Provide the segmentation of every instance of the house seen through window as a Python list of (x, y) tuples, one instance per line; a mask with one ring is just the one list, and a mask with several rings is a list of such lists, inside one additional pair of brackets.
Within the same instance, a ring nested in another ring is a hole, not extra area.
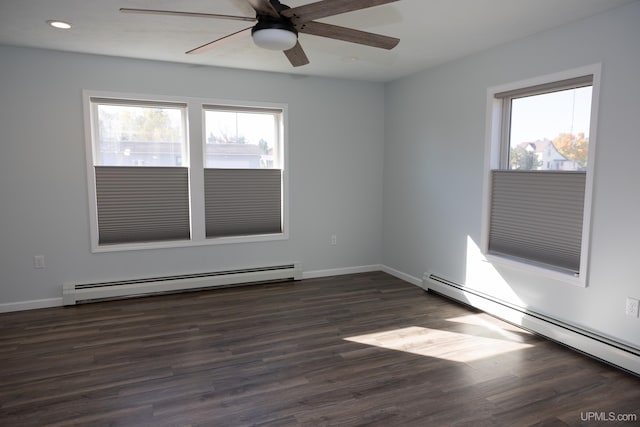
[(278, 151), (279, 117), (272, 111), (233, 111), (210, 109), (205, 109), (205, 128), (206, 140), (205, 147), (206, 155), (205, 168), (248, 168), (252, 169), (267, 168), (278, 168)]
[(98, 121), (98, 134), (96, 140), (96, 163), (105, 166), (184, 166), (186, 149), (185, 108), (181, 106), (171, 107), (166, 106), (130, 105), (107, 104), (96, 104), (96, 110)]
[(514, 98), (510, 100), (509, 161), (508, 168), (522, 170), (559, 170), (582, 171), (586, 170), (588, 157), (592, 86), (566, 89), (552, 92)]

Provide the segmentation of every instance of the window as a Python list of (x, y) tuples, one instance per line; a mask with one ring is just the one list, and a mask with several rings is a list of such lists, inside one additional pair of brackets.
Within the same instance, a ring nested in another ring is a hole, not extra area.
[(100, 99), (92, 99), (92, 112), (95, 119), (94, 150), (94, 166), (98, 231), (98, 243), (102, 245), (124, 243), (186, 239), (190, 239), (188, 174), (188, 168), (184, 165), (186, 148), (185, 125), (186, 106), (182, 104), (166, 104)]
[(281, 174), (279, 138), (281, 117), (280, 112), (266, 109), (230, 108), (219, 106), (206, 106), (204, 111), (206, 140), (205, 147), (205, 203), (206, 233), (207, 237), (217, 237), (271, 233), (281, 233)]
[(100, 251), (210, 244), (230, 242), (271, 240), (286, 238), (286, 190), (284, 120), (284, 107), (275, 105), (262, 106), (228, 105), (193, 98), (179, 99), (141, 96), (133, 99), (126, 95), (85, 92), (85, 112), (87, 124), (87, 151), (93, 251)]
[(594, 99), (596, 76), (600, 68), (590, 67), (588, 71), (582, 70), (511, 86), (507, 90), (489, 89), (491, 107), (489, 173), (486, 184), (484, 247), (486, 253), (494, 259), (520, 264), (564, 278), (569, 277), (586, 286), (585, 270), (587, 257), (592, 163), (593, 159)]

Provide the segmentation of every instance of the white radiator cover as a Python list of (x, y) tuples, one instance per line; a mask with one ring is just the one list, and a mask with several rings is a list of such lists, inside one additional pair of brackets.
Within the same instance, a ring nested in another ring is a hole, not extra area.
[(63, 288), (63, 305), (73, 305), (79, 302), (112, 298), (124, 297), (166, 292), (174, 292), (219, 287), (277, 280), (302, 280), (302, 266), (298, 263), (285, 264), (230, 270), (172, 276), (141, 278), (137, 279), (90, 283), (64, 283)]
[(496, 317), (596, 358), (640, 376), (640, 349), (635, 348), (628, 345), (552, 318), (492, 297), (481, 292), (466, 287), (433, 274), (425, 273), (421, 287), (426, 290), (430, 290), (436, 293), (481, 310)]

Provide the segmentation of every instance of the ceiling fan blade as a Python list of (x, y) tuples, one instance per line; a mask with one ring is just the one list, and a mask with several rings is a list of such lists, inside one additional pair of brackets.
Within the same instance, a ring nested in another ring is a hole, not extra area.
[(288, 50), (284, 51), (284, 53), (294, 67), (302, 66), (308, 64), (309, 61), (302, 47), (298, 41), (295, 46)]
[(312, 21), (301, 25), (296, 29), (300, 32), (328, 38), (340, 40), (388, 50), (392, 49), (399, 43), (400, 39), (362, 31), (319, 22)]
[(251, 7), (255, 10), (257, 14), (270, 16), (275, 18), (279, 18), (280, 16), (277, 10), (273, 6), (269, 0), (247, 0)]
[(310, 21), (339, 14), (390, 3), (398, 1), (399, 0), (324, 0), (293, 8), (282, 10), (282, 15), (291, 19), (294, 24), (304, 23)]
[(222, 41), (227, 41), (231, 38), (247, 31), (250, 31), (252, 27), (249, 27), (236, 32), (225, 36), (185, 52), (187, 54), (198, 54), (203, 53), (212, 49), (219, 45)]
[(120, 8), (120, 12), (125, 13), (147, 14), (164, 15), (178, 16), (189, 17), (212, 18), (243, 21), (251, 22), (255, 22), (257, 18), (249, 17), (217, 14), (194, 12), (171, 11), (165, 10), (143, 9)]

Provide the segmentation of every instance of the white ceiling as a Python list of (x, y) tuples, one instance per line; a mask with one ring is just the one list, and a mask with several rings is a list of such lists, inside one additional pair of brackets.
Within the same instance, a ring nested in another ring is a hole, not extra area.
[[(263, 50), (254, 46), (248, 33), (233, 38), (214, 50), (198, 55), (185, 55), (185, 51), (252, 25), (245, 22), (211, 19), (119, 13), (121, 7), (175, 10), (249, 16), (255, 15), (246, 0), (0, 0), (0, 44), (166, 61), (287, 73), (377, 81), (388, 81), (492, 47), (588, 17), (637, 0), (406, 0), (327, 18), (320, 21), (400, 38), (400, 45), (389, 51), (303, 34), (298, 37), (310, 60), (310, 64), (293, 69), (282, 53)], [(51, 19), (65, 20), (73, 24), (73, 30), (54, 30), (45, 23)], [(293, 8), (315, 0), (281, 0)]]

